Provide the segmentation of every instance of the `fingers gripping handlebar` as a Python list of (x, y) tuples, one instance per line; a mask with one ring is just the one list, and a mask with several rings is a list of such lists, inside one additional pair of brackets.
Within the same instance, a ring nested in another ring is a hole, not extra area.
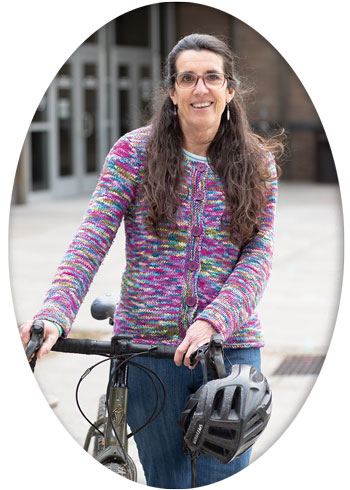
[(30, 365), (33, 372), (35, 367), (36, 361), (36, 353), (40, 348), (43, 343), (44, 337), (44, 325), (43, 321), (39, 320), (35, 320), (32, 325), (31, 332), (31, 336), (25, 350), (27, 358), (30, 361)]

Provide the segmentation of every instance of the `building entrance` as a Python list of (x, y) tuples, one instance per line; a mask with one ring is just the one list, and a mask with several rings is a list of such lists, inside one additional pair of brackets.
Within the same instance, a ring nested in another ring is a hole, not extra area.
[(100, 72), (97, 46), (84, 46), (78, 50), (62, 68), (55, 80), (53, 89), (56, 108), (53, 118), (53, 125), (54, 129), (53, 140), (54, 145), (52, 159), (54, 166), (54, 172), (51, 189), (54, 195), (64, 196), (89, 191), (96, 182), (98, 171), (100, 167), (101, 140), (98, 129), (106, 122), (102, 120), (101, 101), (101, 93), (104, 82), (104, 78)]
[[(17, 173), (23, 177), (16, 182), (25, 188), (25, 201), (44, 200), (51, 197), (61, 197), (92, 192), (95, 187), (104, 159), (110, 148), (121, 135), (139, 126), (147, 123), (151, 113), (152, 89), (158, 85), (160, 74), (159, 25), (156, 6), (151, 6), (138, 13), (139, 19), (134, 17), (133, 22), (144, 26), (140, 31), (140, 40), (136, 37), (129, 38), (130, 30), (125, 22), (117, 20), (106, 25), (80, 46), (61, 68), (45, 94), (34, 116), (25, 144), (25, 162), (19, 163), (29, 170)], [(145, 18), (147, 23), (141, 24)]]

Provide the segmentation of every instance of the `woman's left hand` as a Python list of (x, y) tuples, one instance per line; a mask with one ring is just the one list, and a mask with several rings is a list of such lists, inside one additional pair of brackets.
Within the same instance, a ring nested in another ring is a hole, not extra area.
[(190, 355), (199, 348), (198, 347), (209, 342), (212, 335), (218, 332), (210, 323), (203, 320), (196, 320), (190, 327), (187, 331), (186, 335), (184, 339), (177, 349), (174, 356), (174, 361), (177, 366), (180, 366), (182, 363), (190, 369), (194, 369), (195, 366), (190, 366)]

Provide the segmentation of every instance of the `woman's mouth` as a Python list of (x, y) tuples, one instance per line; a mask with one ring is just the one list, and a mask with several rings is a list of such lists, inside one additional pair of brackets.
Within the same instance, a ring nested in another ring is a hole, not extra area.
[(199, 109), (206, 108), (212, 105), (213, 102), (200, 102), (196, 103), (192, 103), (191, 106), (194, 108)]

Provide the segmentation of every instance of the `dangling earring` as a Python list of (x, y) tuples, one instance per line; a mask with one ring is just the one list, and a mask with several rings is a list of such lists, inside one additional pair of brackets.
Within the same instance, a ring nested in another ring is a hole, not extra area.
[(227, 102), (227, 121), (231, 120), (230, 119), (230, 116), (229, 105)]
[(173, 113), (175, 117), (177, 114), (177, 107), (174, 103), (174, 106)]

